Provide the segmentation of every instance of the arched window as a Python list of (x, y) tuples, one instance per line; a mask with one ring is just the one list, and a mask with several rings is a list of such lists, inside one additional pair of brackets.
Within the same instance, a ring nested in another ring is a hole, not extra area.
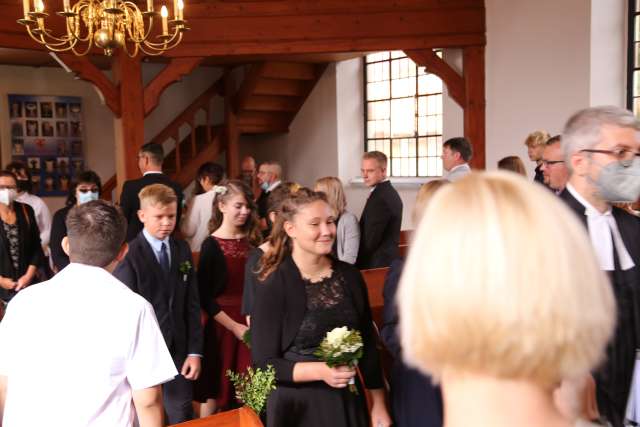
[[(365, 57), (365, 151), (377, 150), (385, 153), (389, 159), (388, 175), (395, 177), (434, 177), (441, 176), (443, 172), (441, 156), (442, 152), (443, 106), (442, 81), (438, 76), (428, 73), (423, 67), (419, 67), (401, 51), (371, 53)], [(443, 55), (439, 50), (438, 55)]]

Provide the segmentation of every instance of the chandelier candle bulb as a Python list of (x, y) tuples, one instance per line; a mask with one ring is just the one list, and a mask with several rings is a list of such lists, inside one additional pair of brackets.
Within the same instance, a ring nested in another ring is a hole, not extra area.
[(29, 18), (28, 14), (30, 10), (29, 0), (23, 0), (23, 6), (25, 20)]
[(63, 7), (65, 12), (69, 11), (70, 7), (70, 0), (64, 0), (63, 3)]
[(183, 0), (178, 0), (178, 15), (177, 19), (179, 20), (183, 20), (183, 13), (184, 5)]
[(152, 12), (153, 12), (154, 8), (153, 4), (153, 0), (147, 0), (147, 11)]
[(168, 24), (167, 20), (168, 14), (167, 8), (164, 4), (161, 9), (162, 23), (162, 27), (163, 35), (168, 35)]
[(34, 5), (35, 11), (40, 13), (44, 12), (44, 2), (41, 0), (34, 0)]
[(178, 0), (173, 0), (173, 13), (174, 19), (179, 19), (178, 16)]

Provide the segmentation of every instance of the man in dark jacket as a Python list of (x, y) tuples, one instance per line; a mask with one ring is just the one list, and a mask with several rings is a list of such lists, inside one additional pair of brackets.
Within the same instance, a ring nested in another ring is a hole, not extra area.
[(376, 150), (363, 154), (361, 174), (366, 185), (372, 189), (360, 219), (360, 227), (361, 237), (358, 256), (356, 264), (361, 269), (388, 267), (394, 259), (399, 257), (399, 243), (403, 204), (397, 192), (388, 180), (386, 175), (387, 167), (387, 156), (383, 153)]
[(162, 173), (162, 165), (164, 158), (164, 152), (161, 145), (154, 143), (148, 143), (143, 145), (138, 154), (138, 167), (143, 176), (138, 179), (126, 181), (123, 186), (120, 201), (120, 205), (127, 221), (128, 225), (126, 240), (129, 242), (136, 237), (143, 227), (138, 217), (138, 211), (140, 208), (138, 193), (146, 186), (157, 183), (166, 185), (173, 189), (176, 194), (178, 200), (177, 207), (177, 222), (180, 223), (180, 219), (183, 201), (183, 193), (180, 185), (170, 180), (168, 176)]

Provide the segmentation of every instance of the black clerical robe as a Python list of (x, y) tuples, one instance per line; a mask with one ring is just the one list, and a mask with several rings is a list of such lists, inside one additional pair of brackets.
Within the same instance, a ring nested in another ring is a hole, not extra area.
[[(596, 395), (599, 411), (602, 417), (606, 418), (614, 427), (623, 427), (624, 417), (632, 380), (636, 349), (640, 343), (640, 294), (639, 290), (640, 282), (640, 219), (619, 208), (613, 207), (612, 213), (625, 246), (635, 266), (627, 271), (621, 269), (616, 250), (614, 245), (614, 257), (615, 271), (607, 271), (616, 300), (618, 315), (614, 335), (608, 345), (606, 352), (606, 358), (593, 374), (596, 382)], [(587, 226), (586, 208), (566, 189), (559, 195), (577, 215), (583, 223)]]

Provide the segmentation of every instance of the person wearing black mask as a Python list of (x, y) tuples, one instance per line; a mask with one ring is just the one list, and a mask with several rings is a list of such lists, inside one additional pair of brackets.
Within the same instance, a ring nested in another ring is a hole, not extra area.
[(37, 224), (40, 231), (40, 236), (41, 244), (45, 253), (47, 253), (47, 249), (49, 244), (52, 221), (52, 216), (49, 209), (42, 199), (32, 193), (32, 186), (31, 175), (25, 164), (21, 162), (15, 161), (7, 165), (6, 169), (14, 174), (17, 179), (17, 189), (18, 193), (16, 201), (30, 205), (34, 211)]
[[(565, 165), (569, 168), (570, 176), (568, 184), (560, 196), (582, 221), (587, 229), (601, 268), (609, 276), (618, 308), (617, 323), (614, 335), (609, 343), (604, 361), (593, 374), (596, 384), (596, 399), (600, 416), (614, 427), (622, 427), (625, 423), (625, 413), (632, 382), (636, 352), (640, 344), (640, 268), (640, 219), (613, 205), (617, 202), (635, 202), (640, 196), (640, 136), (640, 123), (632, 113), (617, 107), (591, 107), (575, 113), (568, 121), (563, 132), (562, 141)], [(631, 394), (636, 394), (639, 390), (633, 390)]]

